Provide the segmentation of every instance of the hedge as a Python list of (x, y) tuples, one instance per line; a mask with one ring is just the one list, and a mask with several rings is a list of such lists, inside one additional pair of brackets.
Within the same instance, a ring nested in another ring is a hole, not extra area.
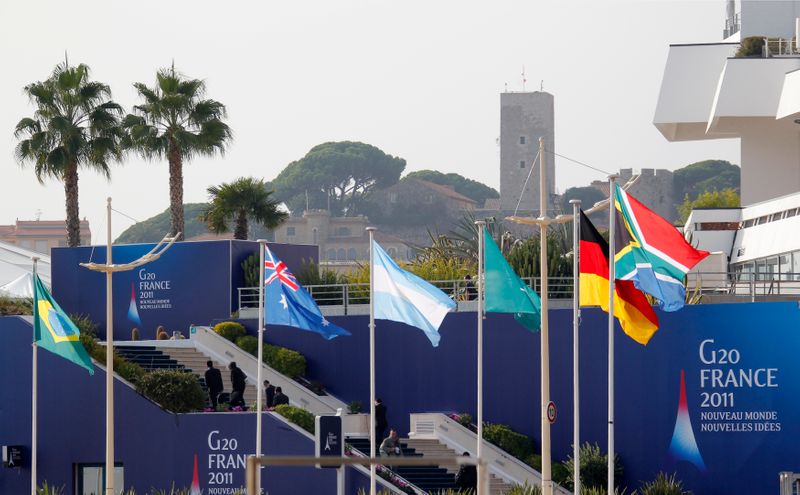
[(483, 430), (483, 435), (485, 440), (493, 444), (517, 458), (524, 460), (534, 453), (534, 446), (532, 441), (526, 436), (511, 430), (508, 426), (499, 424), (487, 424)]
[(291, 422), (299, 426), (309, 432), (313, 434), (315, 430), (315, 419), (314, 415), (304, 409), (286, 404), (282, 404), (275, 408), (275, 412), (283, 416)]
[[(266, 364), (282, 374), (294, 379), (305, 375), (307, 365), (305, 357), (298, 352), (290, 349), (268, 344), (264, 344), (263, 349), (263, 360)], [(258, 342), (258, 338), (247, 335), (236, 338), (235, 342), (238, 347), (254, 356), (257, 356)]]
[(245, 327), (241, 323), (228, 321), (219, 323), (213, 327), (214, 331), (221, 336), (235, 343), (237, 339), (246, 335)]
[(178, 413), (201, 410), (205, 402), (205, 395), (194, 374), (181, 371), (169, 370), (156, 370), (145, 374), (137, 383), (137, 390), (150, 399), (159, 404), (165, 409)]

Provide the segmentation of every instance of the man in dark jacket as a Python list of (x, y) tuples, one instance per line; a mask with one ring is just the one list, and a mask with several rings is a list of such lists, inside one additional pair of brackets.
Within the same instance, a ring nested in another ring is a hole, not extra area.
[(210, 359), (207, 363), (207, 369), (204, 376), (209, 395), (210, 402), (213, 409), (216, 409), (218, 402), (218, 396), (224, 390), (221, 372), (213, 366), (213, 363)]
[(272, 406), (275, 407), (285, 404), (289, 404), (289, 400), (287, 395), (283, 394), (281, 387), (277, 387), (275, 390), (275, 394), (273, 399)]
[(270, 384), (269, 380), (264, 380), (263, 384), (265, 392), (265, 408), (273, 408), (274, 398), (276, 390), (274, 386)]
[(246, 377), (243, 371), (237, 367), (236, 362), (231, 362), (229, 365), (229, 369), (231, 374), (232, 392), (230, 400), (230, 406), (234, 407), (238, 406), (242, 407), (245, 405), (244, 400), (244, 393), (246, 385)]
[[(387, 413), (387, 409), (380, 398), (375, 400), (375, 435), (376, 439), (375, 442), (376, 448), (380, 445), (384, 438), (386, 429), (388, 428)], [(374, 454), (378, 456), (378, 453)]]
[[(477, 484), (477, 470), (475, 465), (462, 465), (455, 477), (456, 486), (461, 490), (476, 490)], [(469, 457), (469, 452), (464, 452), (462, 456)]]

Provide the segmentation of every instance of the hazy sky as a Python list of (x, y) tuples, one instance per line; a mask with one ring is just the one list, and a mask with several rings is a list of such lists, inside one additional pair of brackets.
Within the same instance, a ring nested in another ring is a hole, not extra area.
[[(0, 81), (0, 225), (31, 218), (64, 219), (64, 186), (53, 180), (40, 186), (30, 168), (20, 168), (14, 157), (14, 124), (34, 111), (21, 90), (28, 83), (46, 78), (67, 50), (70, 63), (88, 63), (93, 78), (111, 85), (114, 99), (128, 109), (137, 102), (132, 82), (153, 83), (156, 70), (174, 61), (178, 71), (207, 81), (208, 96), (226, 104), (235, 139), (224, 158), (198, 159), (184, 165), (186, 202), (206, 201), (206, 187), (247, 175), (272, 179), (290, 162), (303, 156), (314, 144), (334, 140), (364, 141), (407, 160), (406, 172), (427, 168), (455, 172), (499, 188), (499, 92), (522, 90), (521, 71), (525, 66), (528, 90), (538, 89), (541, 79), (556, 101), (556, 151), (605, 170), (650, 167), (674, 169), (704, 158), (720, 158), (739, 163), (739, 140), (668, 143), (651, 124), (669, 44), (720, 41), (725, 11), (725, 1), (518, 0), (477, 2), (430, 0), (317, 0), (274, 2), (56, 0), (0, 2), (0, 58), (5, 68)], [(115, 208), (141, 221), (168, 207), (167, 164), (130, 157), (113, 167), (111, 183), (88, 170), (80, 174), (80, 213), (91, 221), (94, 242), (105, 242), (105, 198), (112, 195)], [(556, 185), (559, 192), (605, 176), (558, 159)], [(114, 237), (133, 222), (117, 214), (113, 220)]]

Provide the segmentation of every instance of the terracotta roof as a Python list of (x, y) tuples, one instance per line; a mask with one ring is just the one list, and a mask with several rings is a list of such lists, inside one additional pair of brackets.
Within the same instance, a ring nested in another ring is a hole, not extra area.
[(442, 195), (458, 201), (471, 203), (472, 204), (477, 204), (477, 202), (457, 192), (450, 187), (419, 179), (412, 179), (430, 189), (434, 190)]

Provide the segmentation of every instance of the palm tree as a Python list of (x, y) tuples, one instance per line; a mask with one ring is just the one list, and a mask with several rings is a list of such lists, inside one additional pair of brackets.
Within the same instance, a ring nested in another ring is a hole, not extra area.
[(235, 223), (234, 238), (246, 240), (248, 236), (248, 218), (261, 224), (268, 229), (273, 229), (282, 223), (288, 216), (286, 212), (278, 210), (279, 203), (270, 199), (273, 191), (267, 191), (264, 181), (253, 178), (242, 177), (231, 183), (224, 183), (217, 186), (210, 186), (207, 190), (210, 200), (210, 206), (201, 217), (207, 224), (210, 231), (217, 233), (228, 232), (228, 220), (232, 219)]
[(123, 113), (123, 108), (112, 100), (109, 85), (89, 80), (89, 67), (81, 64), (70, 68), (66, 62), (55, 67), (48, 79), (27, 85), (24, 90), (36, 108), (34, 115), (20, 120), (15, 129), (14, 136), (20, 140), (15, 149), (16, 158), (23, 164), (28, 163), (33, 165), (36, 176), (41, 184), (47, 176), (64, 182), (66, 201), (66, 227), (68, 244), (71, 248), (80, 245), (80, 228), (78, 182), (78, 170), (82, 167), (96, 170), (109, 178), (109, 160), (120, 160), (120, 144), (124, 133), (120, 126), (120, 120)]
[(232, 137), (230, 127), (222, 121), (226, 116), (225, 106), (220, 102), (205, 98), (205, 83), (201, 80), (188, 78), (176, 72), (174, 66), (158, 71), (156, 85), (151, 88), (140, 82), (133, 85), (145, 103), (134, 107), (134, 113), (124, 117), (123, 126), (131, 133), (125, 147), (136, 150), (147, 159), (167, 157), (169, 165), (170, 210), (173, 235), (184, 232), (183, 185), (183, 162), (198, 155), (212, 156), (218, 153), (223, 154)]

